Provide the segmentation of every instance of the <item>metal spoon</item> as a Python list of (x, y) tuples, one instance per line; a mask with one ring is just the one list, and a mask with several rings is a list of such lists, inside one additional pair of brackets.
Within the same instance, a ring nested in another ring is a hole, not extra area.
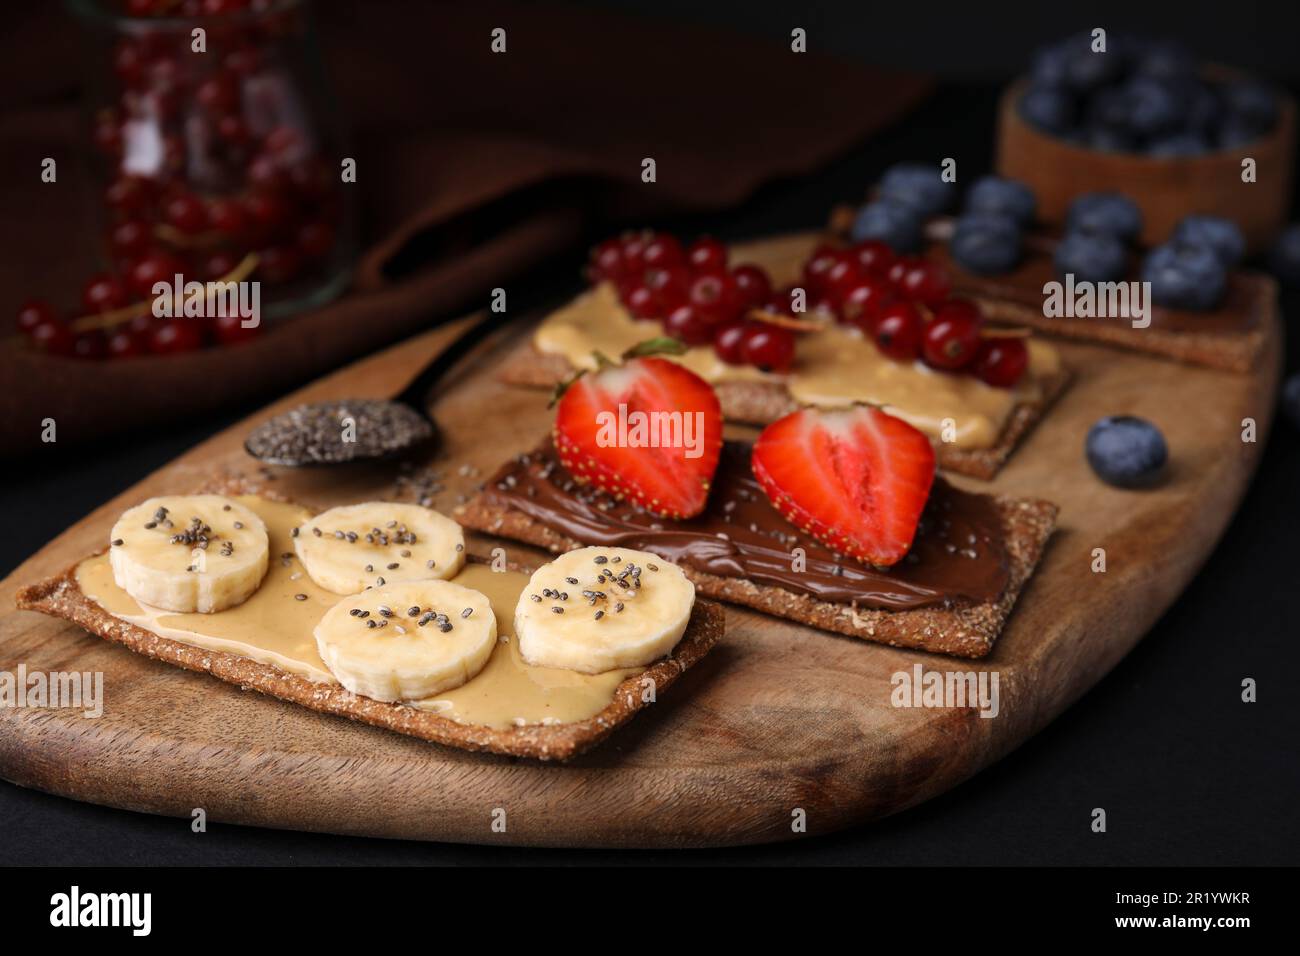
[(442, 351), (434, 357), (399, 394), (390, 399), (346, 399), (303, 405), (276, 416), (255, 428), (244, 442), (247, 454), (270, 464), (294, 467), (334, 465), (394, 458), (438, 440), (439, 428), (424, 406), (432, 387), (484, 338), (489, 331), (504, 324), (502, 315), (489, 312), (461, 333)]

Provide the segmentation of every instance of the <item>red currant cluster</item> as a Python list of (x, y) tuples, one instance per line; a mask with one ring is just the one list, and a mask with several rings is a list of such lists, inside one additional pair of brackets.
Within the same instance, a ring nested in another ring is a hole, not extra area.
[(1022, 338), (983, 336), (983, 317), (977, 305), (967, 300), (951, 297), (951, 280), (944, 266), (918, 256), (896, 256), (887, 244), (873, 239), (848, 247), (819, 246), (805, 264), (803, 278), (808, 297), (816, 307), (833, 313), (840, 322), (858, 327), (889, 358), (906, 363), (920, 359), (932, 368), (950, 372), (967, 371), (991, 386), (1014, 387), (1028, 367), (1028, 351)]
[(638, 232), (608, 240), (592, 249), (588, 271), (589, 280), (614, 282), (625, 308), (636, 318), (661, 320), (665, 333), (690, 345), (712, 345), (717, 355), (730, 364), (749, 364), (768, 371), (784, 372), (792, 366), (795, 350), (795, 332), (789, 328), (753, 317), (764, 313), (789, 312), (789, 290), (774, 292), (769, 274), (753, 264), (729, 267), (726, 246), (706, 236), (685, 247), (673, 236), (665, 233)]
[[(111, 58), (118, 85), (117, 102), (97, 115), (92, 139), (114, 172), (102, 198), (111, 222), (105, 238), (111, 270), (92, 276), (83, 286), (81, 303), (63, 317), (48, 301), (30, 300), (19, 309), (18, 326), (36, 348), (52, 354), (101, 359), (172, 353), (241, 342), (258, 334), (259, 327), (244, 328), (238, 318), (154, 318), (149, 307), (155, 282), (202, 281), (249, 277), (275, 285), (324, 273), (334, 252), (342, 204), (338, 175), (319, 157), (310, 132), (300, 124), (303, 103), (276, 44), (299, 28), (293, 6), (284, 11), (208, 24), (205, 54), (191, 53), (191, 31), (162, 25), (121, 34)], [(260, 14), (274, 6), (269, 0), (122, 0), (123, 11), (132, 17), (213, 17), (247, 11)]]

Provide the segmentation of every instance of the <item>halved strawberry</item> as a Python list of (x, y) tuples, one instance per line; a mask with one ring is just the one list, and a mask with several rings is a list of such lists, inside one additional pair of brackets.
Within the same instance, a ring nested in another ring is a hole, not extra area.
[(927, 437), (909, 424), (870, 406), (831, 410), (801, 409), (767, 426), (753, 447), (752, 467), (755, 477), (776, 508), (792, 523), (836, 551), (875, 565), (892, 566), (909, 551), (935, 475), (935, 454)]
[(560, 397), (553, 431), (554, 441), (561, 463), (579, 482), (588, 482), (618, 497), (631, 499), (657, 515), (686, 519), (703, 511), (722, 445), (722, 417), (718, 398), (707, 381), (673, 361), (655, 357), (631, 358), (621, 365), (606, 365), (573, 381)]

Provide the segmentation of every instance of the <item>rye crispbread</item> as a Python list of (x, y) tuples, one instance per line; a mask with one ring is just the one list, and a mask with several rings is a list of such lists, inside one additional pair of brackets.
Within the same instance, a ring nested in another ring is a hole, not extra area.
[[(1069, 383), (1069, 373), (1062, 367), (1057, 374), (1042, 380), (1042, 396), (1036, 401), (1021, 401), (1014, 406), (995, 444), (986, 448), (960, 448), (950, 443), (935, 442), (938, 466), (943, 469), (983, 480), (992, 479), (1009, 458), (1022, 438), (1038, 423)], [(725, 420), (763, 427), (799, 408), (782, 383), (765, 381), (718, 382), (714, 386)], [(500, 379), (509, 384), (551, 389), (574, 371), (567, 359), (559, 354), (541, 352), (527, 339), (504, 360), (498, 371)]]
[[(20, 590), (16, 596), (17, 607), (63, 618), (106, 640), (119, 644), (137, 653), (189, 670), (207, 673), (229, 683), (317, 711), (340, 716), (454, 748), (549, 761), (567, 760), (597, 745), (647, 706), (644, 680), (652, 680), (656, 699), (716, 644), (724, 632), (724, 611), (719, 605), (697, 599), (685, 634), (669, 656), (626, 678), (617, 688), (610, 704), (590, 719), (562, 724), (536, 724), (503, 728), (463, 724), (432, 712), (357, 695), (336, 684), (323, 684), (230, 652), (210, 650), (166, 638), (110, 614), (81, 590), (74, 575), (79, 561), (60, 574)], [(246, 489), (224, 493), (254, 493)]]
[[(956, 599), (949, 605), (897, 611), (861, 608), (852, 605), (824, 601), (775, 586), (698, 571), (684, 562), (679, 565), (701, 594), (825, 630), (888, 645), (972, 658), (985, 657), (991, 650), (1025, 584), (1029, 579), (1055, 526), (1057, 506), (1047, 501), (994, 496), (1008, 554), (1010, 575), (1005, 590), (996, 600), (984, 603)], [(519, 541), (558, 553), (583, 545), (522, 512), (491, 501), (481, 492), (454, 512), (464, 526), (480, 532)]]

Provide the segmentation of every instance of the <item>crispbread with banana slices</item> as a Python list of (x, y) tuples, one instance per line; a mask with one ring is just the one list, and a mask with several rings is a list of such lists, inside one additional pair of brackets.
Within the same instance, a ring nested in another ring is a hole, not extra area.
[[(112, 614), (82, 591), (75, 574), (81, 560), (60, 574), (19, 590), (16, 606), (69, 620), (91, 633), (143, 655), (189, 670), (207, 673), (229, 683), (324, 713), (337, 715), (451, 747), (548, 761), (568, 759), (595, 746), (649, 705), (714, 646), (724, 631), (724, 612), (718, 604), (696, 600), (685, 634), (668, 656), (625, 678), (617, 687), (609, 704), (596, 714), (580, 721), (504, 727), (465, 724), (439, 714), (396, 703), (387, 703), (354, 694), (337, 684), (321, 683), (235, 653), (209, 649), (162, 636)], [(252, 494), (289, 504), (293, 503), (264, 489), (235, 481), (215, 490), (228, 494)], [(647, 679), (653, 685), (654, 695), (646, 695)], [(511, 565), (510, 570), (523, 571), (528, 569)]]

